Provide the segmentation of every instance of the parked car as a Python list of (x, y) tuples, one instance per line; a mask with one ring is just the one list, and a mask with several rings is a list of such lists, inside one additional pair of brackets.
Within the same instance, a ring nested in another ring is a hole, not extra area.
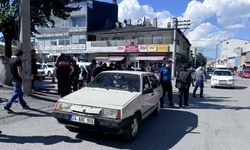
[(160, 113), (160, 98), (162, 94), (162, 89), (159, 82), (153, 73), (132, 71), (105, 71), (101, 73), (85, 87), (58, 100), (53, 112), (53, 116), (61, 123), (65, 125), (70, 131), (77, 131), (80, 129), (101, 131), (107, 133), (122, 134), (126, 140), (131, 140), (135, 139), (141, 127), (141, 121), (151, 114), (153, 111), (156, 115)]
[(43, 79), (44, 80), (46, 75), (45, 72), (44, 66), (42, 64), (38, 63), (36, 63), (37, 67), (37, 75), (36, 75), (38, 79)]
[(235, 84), (233, 73), (229, 70), (223, 69), (216, 69), (213, 73), (211, 77), (211, 85), (212, 89), (214, 87), (229, 87), (234, 88)]
[(245, 78), (250, 78), (250, 70), (244, 70), (240, 72), (240, 77)]
[(52, 64), (42, 64), (43, 67), (45, 72), (45, 75), (51, 77), (53, 73), (55, 66)]

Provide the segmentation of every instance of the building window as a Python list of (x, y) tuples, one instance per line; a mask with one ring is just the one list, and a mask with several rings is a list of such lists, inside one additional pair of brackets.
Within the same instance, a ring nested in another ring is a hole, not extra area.
[(144, 41), (144, 37), (138, 37), (137, 39), (139, 40), (137, 41), (139, 45), (140, 44), (145, 44)]
[(75, 27), (85, 27), (86, 25), (86, 17), (84, 16), (82, 17), (76, 17), (72, 18), (72, 26)]
[(69, 21), (67, 20), (62, 20), (61, 23), (61, 28), (69, 28)]
[(85, 44), (86, 42), (86, 37), (83, 35), (73, 35), (72, 38), (72, 44)]
[(163, 40), (161, 36), (153, 36), (153, 44), (162, 44), (163, 42)]
[(69, 45), (69, 39), (59, 39), (59, 45)]
[(51, 40), (50, 45), (57, 45), (57, 40)]

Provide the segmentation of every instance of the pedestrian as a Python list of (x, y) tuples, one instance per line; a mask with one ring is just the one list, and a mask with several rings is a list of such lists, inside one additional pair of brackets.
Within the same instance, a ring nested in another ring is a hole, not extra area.
[(160, 100), (161, 106), (162, 108), (164, 105), (164, 98), (167, 91), (169, 102), (169, 107), (175, 107), (173, 101), (173, 95), (171, 79), (171, 62), (169, 61), (166, 65), (161, 67), (160, 72), (160, 77), (159, 75), (160, 82), (162, 86), (163, 92), (163, 94)]
[(19, 49), (14, 51), (13, 50), (13, 55), (10, 60), (10, 66), (11, 74), (12, 78), (13, 90), (11, 97), (9, 98), (7, 104), (3, 108), (9, 112), (14, 112), (10, 109), (11, 107), (13, 102), (18, 98), (19, 98), (19, 102), (21, 105), (23, 109), (28, 109), (30, 108), (27, 104), (23, 98), (22, 83), (23, 83), (22, 74), (22, 61), (23, 51)]
[(79, 76), (81, 72), (81, 70), (78, 64), (77, 64), (75, 59), (72, 60), (72, 65), (74, 69), (72, 74), (71, 75), (71, 82), (72, 80), (71, 84), (72, 82), (73, 91), (77, 91), (80, 87), (79, 84), (78, 80), (79, 82)]
[(33, 48), (31, 51), (31, 68), (32, 80), (31, 85), (33, 90), (35, 90), (35, 85), (34, 87), (35, 81), (37, 78), (37, 66), (36, 61), (37, 63), (36, 56), (36, 52)]
[(59, 93), (61, 97), (63, 97), (67, 95), (71, 92), (71, 82), (70, 78), (72, 73), (73, 73), (74, 69), (70, 63), (65, 55), (66, 54), (61, 54), (58, 59), (57, 63), (56, 64), (56, 75), (58, 82), (58, 95)]
[(176, 79), (176, 85), (175, 85), (179, 90), (179, 107), (182, 107), (182, 100), (184, 96), (184, 106), (188, 106), (189, 105), (188, 102), (189, 90), (192, 80), (191, 71), (187, 71), (187, 67), (185, 64), (183, 67), (183, 70), (178, 73)]
[(100, 73), (104, 70), (103, 65), (102, 61), (101, 63), (100, 61), (97, 66), (93, 71), (93, 75), (92, 75), (94, 78)]
[(199, 67), (198, 67), (194, 74), (195, 86), (194, 90), (193, 91), (193, 97), (196, 97), (196, 92), (199, 86), (200, 90), (200, 97), (203, 98), (203, 91), (204, 85), (204, 81), (206, 81), (205, 74), (202, 68), (202, 66), (201, 66)]
[(97, 63), (95, 59), (92, 59), (91, 64), (90, 65), (86, 67), (87, 71), (87, 80), (86, 80), (88, 84), (92, 79), (93, 77), (93, 71), (95, 70)]

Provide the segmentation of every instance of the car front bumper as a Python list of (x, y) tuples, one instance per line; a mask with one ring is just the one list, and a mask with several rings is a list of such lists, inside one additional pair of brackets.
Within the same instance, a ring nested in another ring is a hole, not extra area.
[[(85, 130), (96, 131), (107, 133), (118, 134), (122, 133), (126, 129), (128, 128), (128, 125), (131, 120), (132, 120), (132, 117), (129, 117), (125, 119), (121, 120), (117, 120), (111, 119), (101, 118), (95, 115), (82, 114), (76, 113), (63, 112), (57, 111), (53, 111), (52, 115), (58, 120), (58, 122), (67, 126), (68, 126)], [(70, 118), (72, 115), (94, 118), (95, 122), (94, 125), (87, 124), (78, 122), (74, 122), (70, 120)]]

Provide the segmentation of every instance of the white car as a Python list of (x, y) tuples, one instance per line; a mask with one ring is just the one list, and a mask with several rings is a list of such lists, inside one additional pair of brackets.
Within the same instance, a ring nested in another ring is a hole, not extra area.
[(101, 73), (85, 87), (58, 100), (53, 112), (53, 116), (61, 123), (65, 125), (68, 130), (76, 132), (80, 129), (101, 131), (105, 133), (122, 134), (126, 140), (131, 140), (135, 139), (141, 126), (141, 121), (152, 113), (159, 114), (160, 112), (160, 98), (162, 95), (162, 89), (159, 82), (153, 73), (132, 71), (105, 71)]
[(214, 87), (227, 87), (234, 88), (235, 85), (233, 73), (229, 70), (223, 69), (216, 69), (213, 73), (211, 77), (211, 85), (212, 89)]
[(42, 64), (46, 75), (47, 76), (51, 77), (53, 73), (55, 66), (52, 64)]

